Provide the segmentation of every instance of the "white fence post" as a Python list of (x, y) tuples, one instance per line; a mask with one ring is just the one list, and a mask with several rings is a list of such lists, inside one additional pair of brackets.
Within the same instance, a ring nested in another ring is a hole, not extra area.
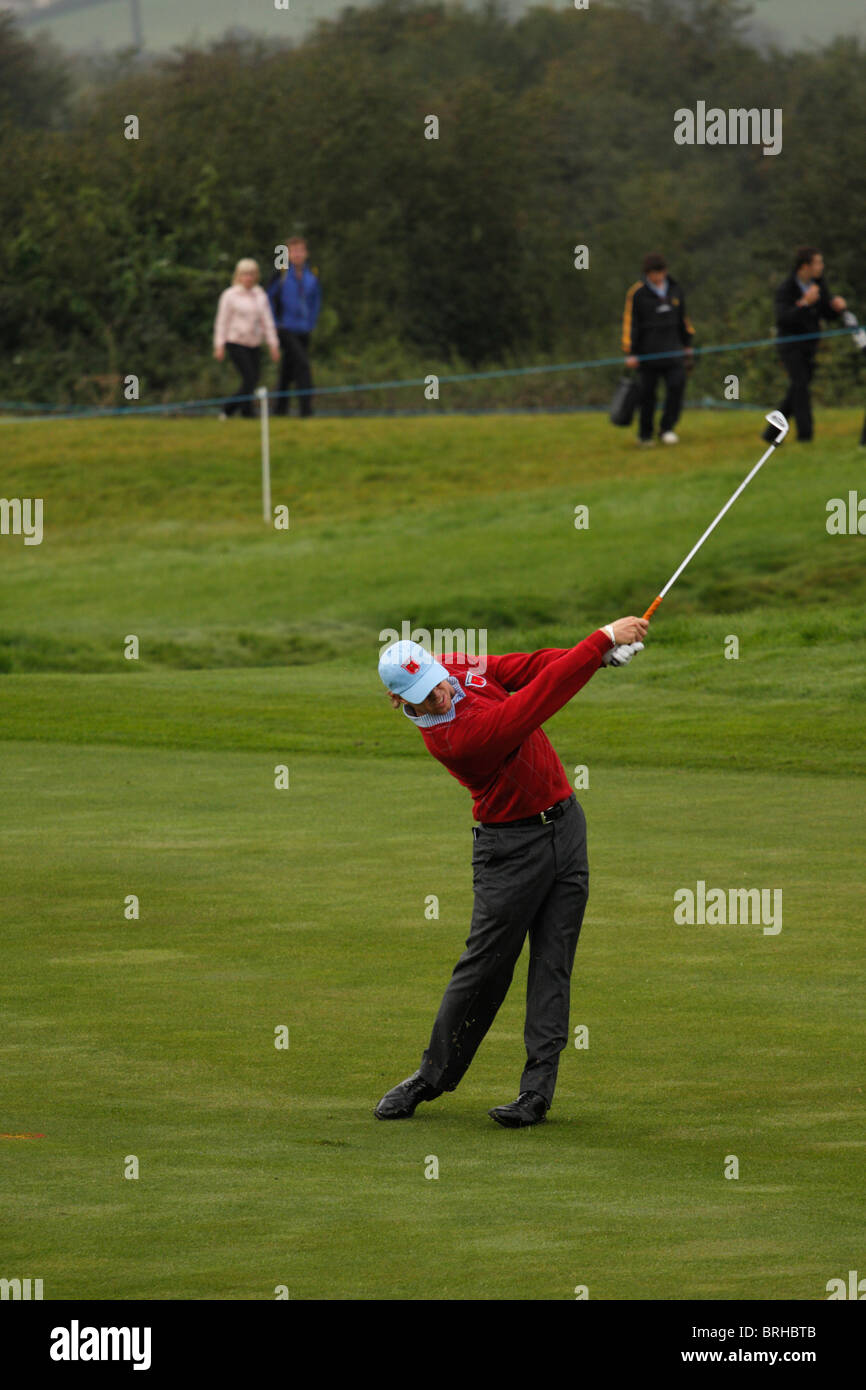
[(263, 517), (267, 525), (272, 523), (271, 506), (270, 463), (269, 438), (268, 392), (266, 387), (262, 386), (257, 388), (256, 394), (260, 402), (261, 437), (262, 477), (262, 495)]

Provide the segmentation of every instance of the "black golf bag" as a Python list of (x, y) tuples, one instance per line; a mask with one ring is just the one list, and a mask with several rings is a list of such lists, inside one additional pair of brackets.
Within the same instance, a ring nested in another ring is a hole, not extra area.
[(632, 423), (635, 411), (640, 398), (640, 383), (635, 375), (621, 377), (616, 388), (610, 410), (609, 419), (614, 426), (627, 427)]

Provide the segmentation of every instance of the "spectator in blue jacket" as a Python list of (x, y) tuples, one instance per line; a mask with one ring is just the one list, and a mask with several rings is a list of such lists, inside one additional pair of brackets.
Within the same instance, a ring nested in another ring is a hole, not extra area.
[(288, 414), (290, 384), (295, 381), (299, 390), (300, 414), (302, 418), (312, 415), (312, 379), (310, 363), (310, 337), (316, 325), (321, 305), (321, 289), (318, 274), (307, 266), (307, 246), (303, 237), (290, 237), (287, 243), (289, 267), (275, 275), (268, 286), (268, 295), (276, 324), (282, 353), (277, 390), (276, 415)]

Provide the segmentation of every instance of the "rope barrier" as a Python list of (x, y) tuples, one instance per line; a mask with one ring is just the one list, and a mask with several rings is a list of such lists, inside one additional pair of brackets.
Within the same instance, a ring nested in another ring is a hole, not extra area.
[[(9, 401), (0, 401), (0, 411), (30, 412), (29, 419), (71, 419), (128, 417), (198, 410), (261, 399), (258, 392), (245, 396), (235, 395), (189, 401), (173, 401), (150, 405), (131, 405), (120, 407), (95, 407)], [(479, 372), (436, 374), (439, 383), (469, 382), (584, 370), (624, 365), (624, 354), (618, 356), (554, 364), (489, 370)], [(426, 376), (382, 381), (307, 388), (280, 392), (266, 391), (268, 401), (314, 395), (318, 398), (333, 395), (400, 389), (412, 386), (426, 386)], [(695, 359), (710, 355), (791, 343), (851, 336), (860, 330), (855, 328), (825, 330), (814, 333), (710, 345), (692, 349), (691, 356)], [(640, 363), (687, 356), (684, 350), (640, 355)]]

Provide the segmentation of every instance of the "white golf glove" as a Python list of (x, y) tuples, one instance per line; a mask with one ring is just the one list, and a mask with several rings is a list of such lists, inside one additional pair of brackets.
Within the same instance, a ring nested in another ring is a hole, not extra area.
[(617, 645), (607, 651), (602, 658), (603, 665), (617, 667), (627, 665), (637, 652), (644, 650), (644, 643), (639, 641), (634, 643)]
[(850, 310), (844, 310), (841, 316), (842, 320), (846, 327), (859, 330), (852, 334), (853, 340), (860, 349), (866, 351), (866, 329), (860, 326), (856, 317)]

